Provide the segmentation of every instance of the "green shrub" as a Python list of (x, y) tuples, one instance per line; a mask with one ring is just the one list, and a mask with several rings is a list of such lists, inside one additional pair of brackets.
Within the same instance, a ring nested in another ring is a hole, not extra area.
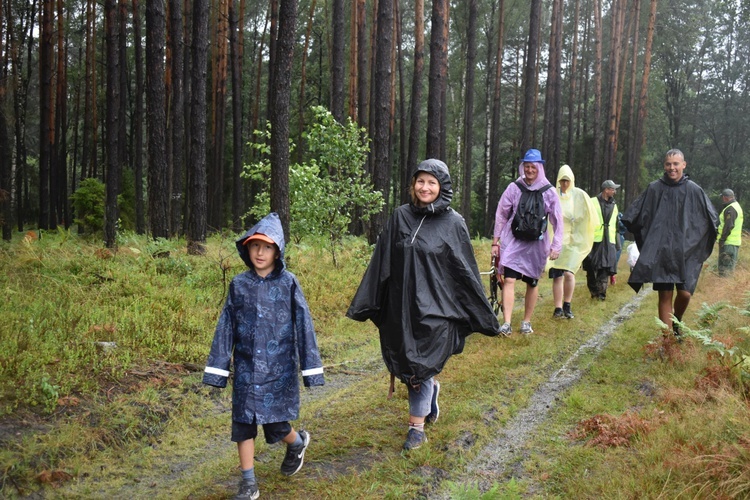
[(105, 206), (106, 195), (105, 184), (95, 178), (88, 178), (81, 181), (79, 188), (70, 196), (77, 215), (75, 222), (84, 228), (85, 232), (97, 233), (102, 231), (104, 226)]

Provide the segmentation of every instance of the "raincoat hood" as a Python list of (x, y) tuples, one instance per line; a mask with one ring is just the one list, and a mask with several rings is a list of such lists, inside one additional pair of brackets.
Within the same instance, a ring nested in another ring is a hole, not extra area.
[(279, 272), (285, 268), (284, 258), (285, 246), (285, 242), (282, 225), (279, 217), (277, 213), (271, 212), (252, 227), (240, 238), (236, 242), (236, 247), (241, 258), (250, 269), (254, 269), (254, 266), (250, 258), (248, 246), (243, 243), (250, 237), (258, 233), (265, 235), (272, 239), (279, 249), (280, 255), (273, 273)]
[(417, 167), (411, 179), (415, 179), (420, 172), (425, 172), (435, 176), (440, 184), (440, 192), (437, 199), (429, 205), (424, 207), (417, 206), (413, 203), (410, 204), (413, 210), (418, 213), (440, 213), (446, 211), (449, 207), (452, 200), (453, 192), (451, 179), (447, 165), (439, 159), (428, 159), (421, 162)]
[(556, 187), (559, 189), (560, 187), (560, 181), (566, 179), (570, 181), (570, 185), (569, 190), (575, 188), (575, 176), (570, 166), (566, 164), (561, 166), (558, 172)]
[(536, 180), (530, 185), (525, 183), (524, 166), (524, 162), (520, 163), (518, 168), (519, 176), (518, 181), (524, 182), (524, 185), (526, 185), (528, 190), (534, 191), (539, 189), (549, 184), (550, 184), (547, 178), (545, 173), (544, 164), (540, 162), (532, 162), (537, 166), (538, 174)]

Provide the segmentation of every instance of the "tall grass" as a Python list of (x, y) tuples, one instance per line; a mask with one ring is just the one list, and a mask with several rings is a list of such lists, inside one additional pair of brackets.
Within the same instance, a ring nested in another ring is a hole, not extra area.
[[(335, 267), (323, 242), (306, 241), (288, 246), (287, 265), (299, 278), (312, 312), (330, 384), (304, 400), (299, 425), (311, 431), (314, 440), (303, 470), (291, 480), (277, 471), (284, 449), (257, 441), (257, 471), (264, 495), (295, 498), (410, 498), (430, 496), (440, 490), (455, 498), (561, 497), (565, 498), (745, 496), (749, 490), (746, 476), (750, 425), (745, 398), (737, 384), (714, 369), (721, 361), (692, 339), (658, 352), (648, 347), (662, 339), (656, 323), (656, 297), (645, 299), (643, 308), (617, 330), (609, 346), (595, 359), (584, 357), (585, 377), (559, 403), (511, 469), (491, 472), (480, 479), (494, 484), (489, 489), (453, 484), (481, 449), (498, 435), (544, 381), (633, 295), (622, 275), (604, 302), (590, 301), (581, 272), (573, 301), (574, 320), (553, 320), (549, 279), (540, 279), (540, 298), (533, 320), (535, 334), (505, 339), (471, 335), (462, 355), (452, 358), (442, 375), (440, 424), (428, 428), (429, 444), (409, 455), (400, 454), (406, 426), (406, 391), (399, 385), (392, 400), (385, 399), (389, 379), (380, 359), (377, 331), (372, 324), (349, 321), (343, 316), (369, 260), (371, 247), (354, 237), (344, 242)], [(234, 248), (234, 234), (211, 237), (205, 257), (187, 256), (184, 241), (153, 240), (129, 234), (121, 237), (119, 251), (111, 255), (98, 245), (64, 232), (0, 246), (0, 283), (4, 290), (0, 342), (0, 419), (7, 427), (0, 427), (0, 496), (24, 496), (57, 485), (54, 496), (82, 498), (119, 497), (226, 498), (236, 485), (236, 451), (228, 439), (230, 392), (204, 388), (199, 379), (229, 279), (245, 269)], [(747, 267), (740, 265), (733, 279), (721, 279), (706, 271), (684, 323), (689, 327), (709, 328), (721, 345), (747, 351), (744, 284), (750, 282)], [(474, 242), (479, 264), (490, 260), (487, 240)], [(517, 307), (522, 307), (523, 287), (517, 287)], [(700, 308), (701, 302), (730, 306)], [(516, 328), (521, 317), (519, 309), (512, 317)], [(10, 436), (3, 429), (18, 430), (21, 434)]]

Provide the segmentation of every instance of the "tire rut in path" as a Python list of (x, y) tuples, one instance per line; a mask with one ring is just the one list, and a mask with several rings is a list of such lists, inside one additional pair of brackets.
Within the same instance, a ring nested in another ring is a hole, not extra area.
[[(601, 327), (596, 333), (577, 349), (553, 375), (533, 393), (527, 406), (521, 410), (504, 428), (500, 429), (499, 437), (484, 447), (462, 475), (451, 480), (457, 486), (478, 487), (480, 491), (486, 491), (507, 474), (507, 468), (523, 458), (522, 454), (527, 441), (538, 427), (546, 418), (560, 395), (580, 380), (584, 370), (578, 364), (582, 354), (589, 353), (595, 356), (605, 347), (615, 329), (632, 315), (639, 307), (642, 301), (652, 290), (643, 290), (621, 308), (616, 315)], [(429, 498), (442, 499), (449, 499), (449, 493), (438, 487), (437, 491)]]

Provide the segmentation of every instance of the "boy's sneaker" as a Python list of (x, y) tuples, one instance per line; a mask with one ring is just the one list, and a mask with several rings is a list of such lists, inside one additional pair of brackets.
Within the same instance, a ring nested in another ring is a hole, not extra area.
[(425, 432), (419, 431), (413, 428), (408, 431), (406, 439), (402, 448), (407, 451), (412, 450), (419, 448), (423, 444), (427, 442), (427, 438)]
[(553, 313), (553, 318), (560, 319), (564, 318), (565, 316), (562, 308), (555, 308), (554, 312)]
[(529, 321), (521, 321), (520, 333), (526, 335), (530, 334), (534, 332)]
[(425, 417), (425, 423), (431, 424), (437, 422), (439, 415), (439, 410), (438, 399), (440, 388), (440, 384), (436, 379), (434, 382), (430, 413)]
[(259, 496), (259, 489), (255, 480), (250, 480), (242, 479), (239, 484), (238, 494), (233, 498), (236, 500), (256, 500)]
[(510, 324), (511, 323), (506, 322), (504, 323), (503, 323), (500, 329), (500, 335), (502, 335), (508, 337), (510, 336), (512, 332), (512, 328)]
[(306, 431), (300, 429), (299, 434), (303, 442), (301, 446), (297, 448), (287, 445), (287, 449), (285, 457), (280, 468), (282, 473), (288, 476), (292, 475), (299, 471), (303, 464), (305, 452), (310, 442), (310, 434)]

